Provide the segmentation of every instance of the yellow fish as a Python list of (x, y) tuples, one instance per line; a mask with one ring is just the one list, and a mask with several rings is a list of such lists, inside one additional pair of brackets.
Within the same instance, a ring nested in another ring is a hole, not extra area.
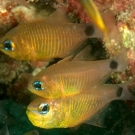
[(39, 96), (46, 98), (56, 98), (68, 96), (75, 94), (81, 93), (82, 92), (88, 88), (90, 88), (98, 84), (102, 79), (107, 77), (111, 72), (116, 71), (123, 71), (126, 69), (127, 65), (127, 57), (126, 52), (127, 51), (123, 50), (115, 57), (110, 59), (97, 61), (74, 61), (60, 62), (47, 68), (43, 70), (31, 79), (28, 85), (28, 89), (33, 93)]
[(86, 14), (87, 12), (88, 16), (90, 16), (90, 17), (94, 23), (98, 26), (99, 29), (103, 31), (105, 36), (107, 36), (107, 31), (108, 31), (106, 26), (105, 25), (103, 20), (98, 10), (98, 9), (93, 1), (94, 0), (80, 0), (81, 3), (86, 11)]
[(89, 90), (89, 91), (79, 94), (71, 96), (65, 97), (66, 98), (47, 99), (40, 97), (31, 102), (27, 108), (27, 109), (26, 113), (28, 117), (32, 124), (38, 127), (49, 129), (52, 128), (64, 128), (73, 127), (78, 125), (82, 123), (86, 123), (97, 126), (104, 127), (103, 123), (103, 119), (99, 119), (106, 115), (103, 111), (108, 103), (113, 100), (120, 99), (124, 99), (135, 100), (135, 98), (127, 89), (127, 85), (99, 85), (99, 86)]
[(62, 58), (73, 55), (77, 53), (82, 50), (85, 46), (86, 45), (81, 45), (82, 42), (88, 38), (97, 37), (97, 38), (101, 38), (103, 37), (102, 32), (91, 23), (89, 24), (80, 24), (70, 23), (68, 22), (62, 9), (57, 10), (59, 11), (54, 12), (51, 16), (46, 19), (42, 19), (34, 20), (30, 22), (23, 23), (19, 25), (10, 31), (4, 36), (1, 38), (0, 43), (0, 50), (6, 54), (16, 59), (23, 60), (49, 60), (53, 58)]

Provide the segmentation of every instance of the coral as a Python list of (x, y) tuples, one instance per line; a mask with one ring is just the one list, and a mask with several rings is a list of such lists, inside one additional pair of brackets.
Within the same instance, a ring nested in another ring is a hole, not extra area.
[(0, 95), (3, 95), (5, 97), (10, 97), (19, 102), (27, 103), (29, 100), (31, 98), (28, 98), (28, 100), (23, 100), (28, 96), (27, 83), (29, 79), (32, 75), (31, 74), (33, 70), (29, 62), (23, 61), (19, 61), (12, 58), (0, 52), (0, 70), (0, 77), (1, 75), (0, 82), (1, 86), (0, 93), (1, 93)]
[(28, 74), (24, 73), (21, 73), (11, 86), (9, 87), (7, 93), (8, 91), (7, 95), (13, 99), (14, 101), (19, 102), (24, 104), (28, 104), (30, 102), (31, 96), (31, 95), (28, 90), (27, 87), (28, 82), (32, 76), (33, 75), (26, 73)]
[(68, 12), (69, 12), (73, 11), (75, 15), (76, 15), (83, 21), (87, 23), (90, 22), (90, 19), (87, 15), (82, 6), (78, 0), (67, 0), (68, 4)]
[(31, 72), (32, 70), (32, 68), (31, 68), (29, 63), (25, 61), (18, 61), (8, 56), (7, 56), (4, 54), (0, 52), (0, 57), (1, 55), (0, 60), (1, 65), (0, 68), (0, 76), (2, 76), (2, 78), (0, 78), (0, 83), (3, 83), (8, 84), (12, 82), (20, 73), (27, 72)]
[(23, 6), (18, 5), (16, 2), (12, 2), (9, 0), (1, 0), (0, 3), (0, 37), (1, 37), (7, 32), (19, 24), (19, 23), (29, 21), (38, 17), (38, 14), (35, 13), (35, 7), (31, 6), (29, 7), (31, 8), (27, 8)]
[(89, 18), (84, 10), (84, 9), (80, 3), (79, 0), (65, 0), (67, 1), (61, 0), (56, 0), (57, 4), (54, 4), (54, 7), (57, 8), (62, 6), (64, 2), (64, 5), (68, 5), (67, 8), (67, 13), (70, 14), (71, 14), (70, 17), (71, 15), (72, 17), (72, 13), (77, 16), (80, 20), (82, 22), (86, 22), (86, 23), (90, 22), (90, 18)]

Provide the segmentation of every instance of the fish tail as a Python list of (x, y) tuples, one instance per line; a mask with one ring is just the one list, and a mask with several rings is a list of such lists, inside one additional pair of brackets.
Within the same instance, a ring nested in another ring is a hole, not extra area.
[(102, 16), (101, 16), (99, 11), (93, 0), (80, 0), (80, 1), (84, 8), (89, 17), (90, 17), (96, 26), (104, 33), (108, 32), (107, 31), (107, 29), (102, 18)]
[(133, 100), (134, 101), (135, 100), (135, 96), (129, 91), (128, 86), (130, 83), (131, 82), (127, 82), (127, 83), (119, 85), (119, 88), (117, 92), (117, 95), (120, 95), (120, 99), (125, 100)]
[[(99, 85), (98, 89), (97, 90), (99, 94), (99, 89), (99, 87), (101, 91), (100, 92), (101, 92), (100, 95), (104, 94), (103, 95), (106, 99), (111, 101), (112, 100), (117, 100), (115, 99), (120, 100), (135, 100), (135, 96), (128, 90), (128, 86), (130, 83), (130, 81), (124, 84), (103, 84)], [(96, 89), (94, 89), (95, 91), (96, 93)]]
[(125, 71), (128, 65), (128, 61), (126, 49), (123, 49), (120, 53), (113, 58), (111, 59), (110, 64), (110, 68), (113, 70), (122, 72)]
[(104, 38), (104, 34), (102, 32), (96, 25), (92, 23), (89, 23), (85, 25), (85, 31), (84, 29), (85, 35), (89, 38), (99, 38), (103, 39)]

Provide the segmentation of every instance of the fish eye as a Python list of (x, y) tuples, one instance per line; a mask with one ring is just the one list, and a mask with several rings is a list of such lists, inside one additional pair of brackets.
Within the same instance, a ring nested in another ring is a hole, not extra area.
[(14, 50), (14, 46), (13, 42), (9, 40), (6, 40), (3, 42), (4, 48), (6, 51), (12, 50), (13, 51)]
[(40, 81), (34, 81), (33, 83), (33, 87), (37, 90), (44, 90), (43, 83)]
[(49, 108), (50, 109), (48, 104), (47, 103), (43, 103), (41, 104), (40, 104), (38, 108), (38, 112), (41, 114), (47, 114), (49, 112)]

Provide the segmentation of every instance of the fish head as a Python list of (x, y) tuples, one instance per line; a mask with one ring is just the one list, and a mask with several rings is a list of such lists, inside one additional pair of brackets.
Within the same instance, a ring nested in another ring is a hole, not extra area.
[(27, 48), (24, 44), (24, 42), (23, 38), (20, 38), (20, 36), (16, 28), (15, 28), (11, 30), (0, 39), (0, 50), (4, 53), (10, 56), (11, 57), (15, 58), (16, 59), (22, 60), (26, 60), (28, 59), (27, 52), (28, 49)]
[(62, 93), (63, 95), (62, 91), (62, 87), (57, 81), (53, 80), (51, 76), (47, 76), (42, 73), (37, 74), (35, 77), (32, 78), (28, 84), (28, 89), (33, 93), (39, 96), (46, 98), (58, 98), (63, 96)]
[(39, 127), (48, 129), (53, 128), (59, 127), (60, 124), (59, 123), (60, 116), (59, 113), (60, 104), (59, 103), (59, 99), (47, 99), (39, 97), (40, 98), (38, 98), (33, 101), (28, 105), (26, 113), (29, 119), (33, 125)]

